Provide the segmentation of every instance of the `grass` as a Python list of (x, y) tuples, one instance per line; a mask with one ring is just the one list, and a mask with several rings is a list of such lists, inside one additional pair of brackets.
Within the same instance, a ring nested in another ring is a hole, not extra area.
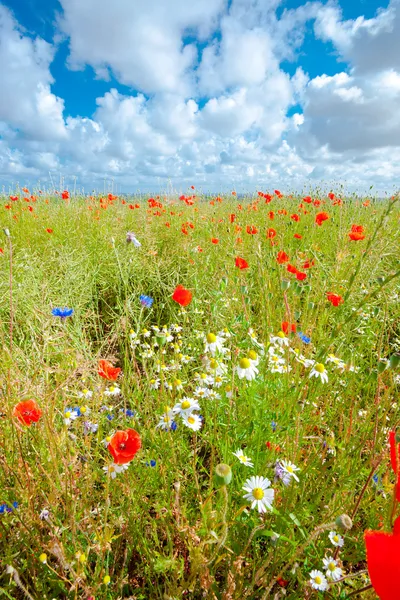
[[(387, 444), (388, 432), (400, 425), (397, 399), (400, 383), (396, 355), (400, 352), (399, 211), (397, 199), (374, 200), (321, 197), (321, 204), (308, 203), (297, 197), (275, 197), (267, 204), (263, 197), (213, 199), (199, 196), (194, 200), (156, 199), (162, 206), (131, 198), (69, 198), (20, 192), (17, 200), (0, 198), (0, 224), (9, 231), (0, 244), (0, 392), (1, 396), (0, 439), (0, 597), (21, 599), (222, 599), (313, 598), (321, 594), (310, 585), (310, 571), (323, 570), (322, 559), (332, 555), (344, 572), (338, 583), (331, 583), (324, 597), (346, 599), (369, 585), (363, 536), (365, 529), (391, 529), (393, 480)], [(226, 368), (215, 398), (198, 397), (203, 423), (199, 432), (192, 431), (176, 416), (177, 430), (157, 428), (161, 416), (185, 396), (193, 396), (199, 386), (195, 376), (205, 372), (215, 382), (216, 370), (205, 347), (205, 335), (220, 332), (228, 353), (215, 356)], [(142, 446), (125, 471), (113, 478), (102, 469), (113, 461), (104, 439), (131, 427), (141, 435)], [(243, 498), (245, 481), (254, 474), (268, 478), (275, 493), (272, 509), (261, 515)], [(33, 398), (43, 411), (39, 421), (28, 428), (12, 415), (15, 405)], [(113, 386), (97, 374), (98, 359), (106, 359), (123, 370), (116, 383), (121, 395), (106, 395)], [(239, 379), (236, 369), (251, 348), (258, 353), (259, 371), (254, 380)], [(276, 475), (276, 462), (284, 460), (298, 466), (298, 482), (292, 477), (288, 485)], [(193, 301), (184, 308), (171, 299), (177, 283), (192, 291)], [(298, 271), (308, 276), (301, 281), (276, 259), (279, 251), (285, 251)], [(216, 479), (216, 467), (223, 462), (231, 467), (232, 479), (229, 483)], [(279, 347), (282, 322), (296, 324), (297, 332), (287, 334), (288, 346)], [(65, 424), (65, 410), (84, 406), (90, 413)], [(73, 307), (74, 315), (64, 320), (51, 315), (52, 307)], [(325, 365), (328, 382), (310, 376), (312, 363)], [(365, 240), (351, 241), (348, 234), (353, 224), (364, 226)], [(343, 534), (344, 546), (336, 549), (329, 540), (331, 530)], [(344, 513), (352, 518), (351, 529), (340, 528), (335, 519)], [(241, 448), (255, 466), (243, 466), (233, 453)], [(151, 309), (140, 305), (141, 293), (155, 299)], [(134, 231), (142, 247), (126, 242), (126, 232)], [(341, 295), (343, 302), (333, 307), (326, 293)], [(245, 259), (250, 267), (240, 270), (234, 264), (237, 256)], [(327, 212), (330, 217), (319, 226), (314, 222), (318, 213)], [(153, 329), (168, 327), (171, 341)], [(83, 423), (89, 419), (98, 429), (89, 433)], [(273, 227), (277, 235), (269, 240), (265, 232)], [(246, 225), (257, 227), (257, 234), (246, 233)], [(94, 392), (89, 398), (79, 397), (84, 389)], [(152, 379), (160, 379), (160, 388), (152, 389)], [(298, 336), (299, 331), (310, 338), (308, 345)], [(362, 598), (377, 598), (368, 588)], [(182, 381), (183, 390), (176, 389), (176, 378)], [(274, 373), (274, 360), (283, 366)], [(330, 362), (329, 353), (341, 361)]]

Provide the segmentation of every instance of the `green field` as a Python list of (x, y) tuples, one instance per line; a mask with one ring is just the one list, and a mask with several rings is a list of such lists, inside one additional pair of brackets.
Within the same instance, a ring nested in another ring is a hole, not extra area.
[[(391, 531), (397, 511), (387, 436), (399, 426), (400, 352), (400, 214), (398, 198), (294, 197), (279, 194), (213, 198), (191, 193), (183, 198), (71, 197), (21, 192), (0, 199), (0, 413), (0, 598), (18, 599), (240, 599), (377, 598), (368, 575), (364, 534), (367, 529)], [(142, 447), (132, 449), (132, 432), (125, 440), (116, 431), (136, 430)], [(99, 360), (107, 360), (121, 372), (99, 372)], [(54, 316), (54, 308), (73, 308), (71, 316)], [(178, 284), (192, 294), (176, 294)]]

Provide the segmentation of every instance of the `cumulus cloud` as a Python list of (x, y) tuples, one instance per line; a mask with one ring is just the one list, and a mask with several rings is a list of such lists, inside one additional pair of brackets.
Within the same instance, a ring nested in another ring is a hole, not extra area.
[[(108, 176), (128, 190), (156, 188), (170, 181), (177, 190), (192, 182), (209, 189), (279, 186), (290, 189), (335, 178), (354, 186), (372, 181), (381, 186), (400, 181), (400, 117), (398, 109), (400, 98), (400, 0), (394, 0), (371, 19), (344, 20), (338, 4), (312, 1), (296, 9), (281, 10), (280, 0), (201, 0), (189, 4), (184, 0), (121, 0), (111, 5), (107, 0), (60, 0), (63, 10), (57, 23), (69, 45), (68, 68), (75, 70), (91, 66), (96, 77), (106, 79), (111, 75), (132, 89), (123, 94), (114, 87), (96, 99), (95, 113), (81, 117), (68, 116), (63, 100), (53, 93), (50, 67), (58, 47), (26, 33), (10, 12), (0, 5), (0, 176), (6, 181), (42, 179), (49, 172), (77, 178), (91, 188)], [(310, 22), (317, 37), (335, 47), (339, 66), (335, 75), (320, 74), (311, 78), (301, 63), (302, 46)], [(290, 76), (283, 61), (295, 61)]]

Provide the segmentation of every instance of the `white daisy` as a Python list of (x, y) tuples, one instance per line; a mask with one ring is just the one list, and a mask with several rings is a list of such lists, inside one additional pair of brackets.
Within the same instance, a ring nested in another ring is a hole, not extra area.
[(295, 471), (299, 471), (300, 469), (292, 463), (288, 462), (289, 461), (282, 460), (279, 464), (283, 472), (282, 479), (283, 483), (287, 485), (289, 484), (292, 478), (294, 478), (298, 483), (299, 479), (297, 475), (296, 475)]
[(174, 414), (187, 415), (196, 410), (199, 411), (200, 407), (198, 401), (193, 398), (188, 397), (184, 396), (181, 401), (174, 406), (172, 410)]
[(315, 363), (310, 373), (309, 378), (313, 377), (320, 378), (322, 383), (327, 383), (328, 381), (328, 375), (324, 365), (321, 363)]
[(233, 396), (233, 389), (231, 385), (227, 385), (225, 388), (225, 394), (228, 399), (231, 399)]
[(201, 416), (194, 413), (189, 413), (191, 414), (181, 414), (183, 423), (189, 428), (194, 431), (197, 431), (201, 429), (203, 421)]
[(241, 451), (240, 449), (235, 452), (233, 452), (233, 453), (243, 465), (250, 467), (253, 467), (254, 465), (250, 459), (250, 458), (245, 455), (242, 450)]
[(343, 575), (343, 571), (338, 565), (338, 561), (331, 557), (323, 558), (324, 569), (325, 567), (326, 575), (327, 579), (332, 579), (330, 580), (336, 581), (340, 579)]
[(88, 399), (92, 397), (93, 396), (93, 392), (85, 388), (85, 389), (81, 390), (83, 391), (78, 393), (78, 397)]
[(206, 369), (210, 372), (212, 372), (213, 376), (217, 375), (222, 376), (226, 375), (228, 368), (223, 362), (218, 360), (214, 358), (209, 359), (206, 357), (204, 357), (204, 361)]
[(221, 395), (214, 390), (212, 389), (211, 388), (208, 392), (207, 398), (211, 400), (219, 400), (221, 397)]
[(120, 395), (121, 391), (121, 390), (118, 386), (114, 385), (112, 385), (104, 391), (104, 395), (116, 397)]
[(103, 468), (103, 472), (104, 470), (106, 474), (109, 474), (112, 479), (115, 479), (117, 474), (118, 474), (128, 469), (129, 465), (129, 463), (118, 465), (114, 463), (111, 464), (104, 467)]
[(156, 428), (160, 428), (165, 431), (169, 431), (170, 429), (174, 429), (174, 423), (176, 428), (176, 425), (174, 419), (173, 421), (174, 414), (172, 410), (168, 408), (167, 408), (166, 412), (160, 417), (159, 422), (156, 426)]
[(245, 378), (250, 381), (254, 379), (257, 375), (258, 371), (257, 367), (247, 358), (242, 358), (239, 360), (239, 364), (236, 368), (237, 376), (241, 379)]
[(151, 390), (155, 390), (159, 389), (160, 385), (160, 379), (156, 378), (158, 379), (151, 379), (149, 382), (149, 386)]
[(344, 544), (344, 540), (342, 536), (336, 532), (335, 531), (331, 531), (329, 534), (329, 538), (333, 546), (338, 547), (342, 547)]
[(247, 479), (242, 489), (248, 492), (243, 496), (246, 500), (251, 501), (251, 509), (256, 508), (260, 514), (272, 509), (272, 503), (274, 499), (274, 490), (270, 486), (271, 483), (269, 479), (259, 476), (254, 476)]
[(173, 382), (173, 388), (178, 391), (184, 390), (183, 389), (183, 382), (179, 379), (174, 379)]
[(64, 412), (64, 422), (67, 426), (71, 424), (71, 422), (78, 418), (79, 415), (77, 411), (74, 409), (67, 408)]
[(258, 341), (257, 338), (257, 337), (253, 329), (251, 327), (248, 331), (248, 335), (249, 335), (252, 342), (262, 353), (264, 349), (264, 344)]
[(289, 338), (285, 336), (284, 332), (280, 331), (279, 331), (276, 336), (270, 335), (270, 343), (274, 345), (277, 345), (282, 347), (285, 346), (289, 346)]
[(220, 337), (220, 336), (213, 333), (208, 333), (205, 338), (205, 352), (210, 352), (214, 356), (218, 352), (223, 354), (224, 348), (224, 338)]
[(324, 574), (321, 571), (317, 570), (313, 570), (310, 574), (310, 579), (309, 581), (312, 587), (317, 590), (321, 591), (325, 591), (327, 590), (329, 586)]
[(253, 350), (249, 350), (247, 353), (247, 357), (251, 362), (254, 366), (258, 366), (258, 365), (260, 361), (258, 354)]

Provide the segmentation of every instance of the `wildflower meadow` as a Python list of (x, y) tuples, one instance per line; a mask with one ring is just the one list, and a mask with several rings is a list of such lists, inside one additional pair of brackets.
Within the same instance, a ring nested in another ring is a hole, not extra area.
[(24, 188), (0, 197), (0, 597), (20, 600), (203, 599), (400, 599), (400, 268), (399, 197), (360, 197), (314, 190), (310, 196), (286, 195), (277, 190), (238, 197), (235, 192), (219, 196), (203, 195), (192, 186), (185, 195), (117, 196), (112, 193), (85, 197), (64, 191), (48, 193)]

